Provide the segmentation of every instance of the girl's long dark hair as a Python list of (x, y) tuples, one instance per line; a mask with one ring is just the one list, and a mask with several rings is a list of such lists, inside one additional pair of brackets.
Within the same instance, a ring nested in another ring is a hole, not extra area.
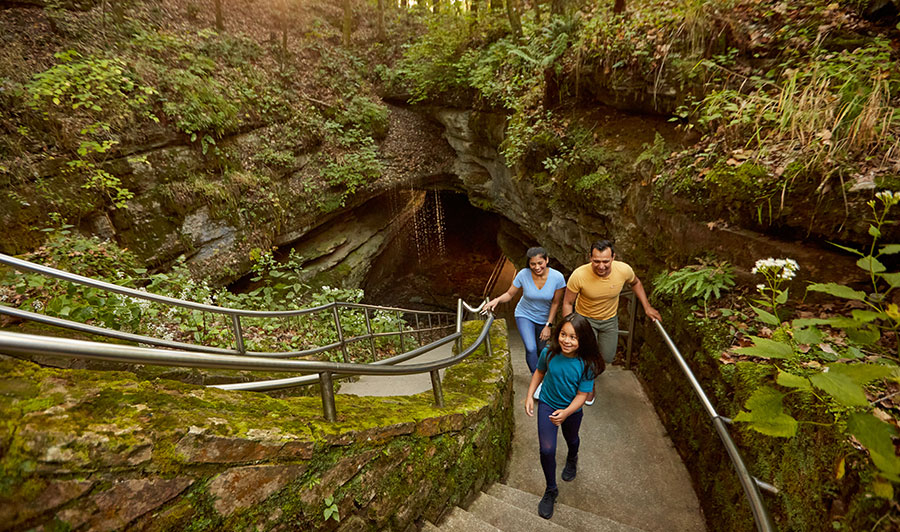
[(585, 362), (585, 377), (589, 369), (596, 378), (605, 370), (605, 362), (600, 353), (595, 334), (588, 320), (577, 313), (573, 312), (561, 320), (554, 329), (550, 340), (548, 358), (548, 364), (552, 357), (561, 352), (559, 341), (559, 334), (565, 323), (571, 323), (578, 339), (577, 356)]

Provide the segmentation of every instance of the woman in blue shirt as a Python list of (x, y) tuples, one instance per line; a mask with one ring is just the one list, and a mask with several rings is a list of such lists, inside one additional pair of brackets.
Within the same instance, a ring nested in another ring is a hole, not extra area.
[(563, 275), (558, 271), (549, 267), (547, 252), (541, 247), (531, 247), (527, 252), (528, 267), (518, 272), (507, 292), (488, 302), (484, 307), (484, 311), (493, 311), (499, 303), (508, 302), (522, 289), (523, 294), (516, 307), (514, 315), (515, 321), (526, 350), (526, 361), (532, 375), (537, 367), (538, 353), (550, 337), (553, 319), (565, 293), (566, 285)]

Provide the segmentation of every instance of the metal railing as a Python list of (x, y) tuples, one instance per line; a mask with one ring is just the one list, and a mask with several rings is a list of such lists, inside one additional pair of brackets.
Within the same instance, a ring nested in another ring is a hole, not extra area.
[[(230, 316), (235, 342), (234, 349), (191, 344), (114, 330), (0, 305), (0, 314), (62, 328), (157, 347), (142, 347), (13, 333), (0, 331), (0, 352), (18, 355), (46, 355), (145, 364), (187, 367), (306, 373), (301, 376), (254, 382), (214, 385), (222, 389), (263, 391), (315, 383), (320, 383), (324, 415), (330, 421), (336, 420), (333, 381), (336, 376), (373, 375), (402, 375), (430, 372), (436, 405), (443, 408), (444, 402), (439, 371), (464, 359), (483, 344), (492, 353), (488, 332), (494, 318), (490, 314), (474, 344), (462, 349), (462, 324), (465, 311), (477, 315), (484, 303), (474, 308), (459, 299), (456, 313), (412, 310), (355, 303), (337, 302), (310, 308), (285, 311), (258, 311), (228, 308), (188, 301), (150, 293), (97, 280), (0, 254), (0, 262), (20, 271), (27, 271), (99, 289), (104, 291), (178, 307)], [(287, 352), (255, 352), (246, 350), (241, 324), (241, 317), (281, 318), (328, 311), (332, 314), (338, 341), (306, 350)], [(374, 355), (376, 337), (398, 336), (402, 352), (404, 335), (414, 335), (421, 345), (423, 333), (455, 328), (448, 336), (392, 357), (367, 364), (350, 363), (346, 346), (367, 339)], [(345, 338), (339, 311), (343, 308), (364, 310), (366, 334)], [(455, 340), (457, 347), (457, 355), (423, 364), (397, 365)], [(397, 313), (398, 331), (373, 331), (371, 316), (373, 311)], [(311, 355), (334, 349), (341, 349), (344, 362), (287, 359)], [(413, 314), (415, 326), (404, 328), (403, 314)]]
[(700, 401), (711, 419), (720, 439), (725, 447), (734, 467), (746, 496), (749, 502), (757, 530), (761, 532), (772, 532), (776, 530), (766, 506), (762, 498), (761, 489), (774, 493), (779, 491), (772, 485), (762, 481), (751, 475), (736, 445), (730, 435), (727, 425), (731, 420), (718, 414), (699, 382), (691, 370), (683, 356), (675, 345), (662, 325), (659, 321), (653, 321)]
[[(0, 262), (19, 271), (26, 271), (94, 288), (128, 297), (143, 299), (172, 307), (178, 307), (230, 317), (230, 325), (234, 338), (234, 349), (193, 344), (134, 334), (63, 319), (0, 305), (0, 314), (53, 326), (115, 339), (162, 347), (217, 354), (240, 354), (251, 356), (290, 358), (309, 356), (340, 348), (344, 362), (349, 362), (347, 346), (367, 339), (374, 359), (376, 355), (375, 338), (398, 336), (402, 352), (404, 335), (416, 334), (421, 343), (422, 333), (450, 329), (453, 314), (448, 312), (422, 311), (355, 303), (335, 302), (311, 308), (282, 311), (260, 311), (228, 308), (178, 299), (134, 289), (86, 277), (0, 254)], [(261, 352), (247, 351), (245, 344), (241, 318), (287, 318), (318, 313), (331, 312), (338, 341), (306, 350), (283, 352)], [(339, 310), (344, 308), (363, 310), (366, 327), (366, 334), (345, 338)], [(392, 313), (397, 315), (398, 331), (374, 332), (372, 324), (372, 312)], [(413, 314), (416, 326), (408, 329), (403, 328), (402, 314)], [(426, 319), (427, 327), (420, 322), (420, 317)]]
[[(406, 375), (430, 372), (436, 407), (444, 407), (444, 401), (439, 370), (453, 365), (466, 358), (482, 345), (486, 346), (488, 356), (492, 356), (489, 332), (494, 317), (489, 314), (475, 342), (451, 357), (422, 364), (388, 365), (386, 360), (379, 364), (363, 364), (301, 360), (289, 360), (267, 357), (249, 357), (232, 354), (216, 354), (177, 350), (169, 350), (13, 333), (0, 331), (0, 352), (15, 355), (46, 355), (141, 364), (185, 367), (261, 371), (314, 373), (320, 385), (324, 416), (329, 421), (336, 421), (337, 417), (334, 399), (333, 378), (338, 375)], [(461, 340), (461, 310), (456, 332), (438, 341), (404, 354), (407, 359), (449, 342)], [(460, 300), (458, 307), (477, 314), (481, 307), (472, 308)]]

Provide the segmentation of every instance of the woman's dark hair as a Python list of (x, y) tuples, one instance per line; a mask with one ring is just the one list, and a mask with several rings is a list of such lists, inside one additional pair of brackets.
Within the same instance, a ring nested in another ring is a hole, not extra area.
[(539, 256), (546, 260), (548, 259), (548, 255), (545, 249), (541, 247), (532, 247), (527, 250), (526, 255), (528, 262), (532, 258)]
[(552, 357), (561, 352), (559, 341), (559, 334), (565, 323), (571, 323), (578, 339), (577, 356), (585, 362), (585, 377), (589, 369), (596, 378), (605, 370), (605, 362), (600, 354), (594, 331), (587, 319), (577, 313), (573, 312), (562, 319), (554, 329), (550, 340), (548, 358), (548, 364)]

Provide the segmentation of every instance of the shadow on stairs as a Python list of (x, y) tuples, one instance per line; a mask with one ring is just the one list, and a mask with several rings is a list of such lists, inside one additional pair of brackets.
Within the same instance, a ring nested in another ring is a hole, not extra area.
[(498, 483), (493, 485), (485, 492), (480, 493), (467, 510), (455, 507), (439, 526), (427, 522), (422, 531), (442, 531), (475, 532), (506, 531), (512, 532), (533, 531), (620, 532), (642, 532), (640, 529), (557, 502), (552, 519), (546, 520), (537, 515), (539, 496)]

